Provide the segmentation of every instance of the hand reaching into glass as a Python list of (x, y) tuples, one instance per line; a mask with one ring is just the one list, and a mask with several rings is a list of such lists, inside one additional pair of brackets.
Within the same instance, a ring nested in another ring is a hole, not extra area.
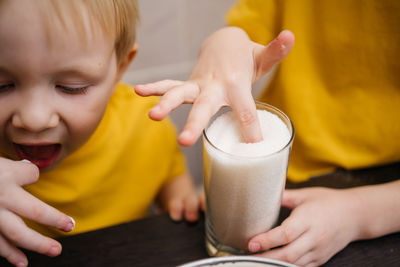
[(189, 146), (195, 143), (210, 119), (222, 106), (231, 106), (239, 121), (244, 142), (257, 142), (262, 140), (261, 129), (257, 118), (256, 107), (251, 92), (252, 84), (269, 71), (278, 63), (287, 56), (294, 44), (294, 35), (289, 31), (281, 32), (278, 37), (266, 46), (261, 45), (251, 41), (242, 29), (234, 27), (226, 27), (214, 33), (204, 41), (200, 50), (198, 61), (188, 81), (166, 80), (148, 84), (135, 86), (135, 92), (142, 96), (158, 95), (162, 97), (158, 104), (149, 112), (149, 117), (154, 120), (163, 120), (169, 113), (180, 105), (186, 103), (193, 103), (193, 105), (184, 128), (178, 139), (179, 144)]

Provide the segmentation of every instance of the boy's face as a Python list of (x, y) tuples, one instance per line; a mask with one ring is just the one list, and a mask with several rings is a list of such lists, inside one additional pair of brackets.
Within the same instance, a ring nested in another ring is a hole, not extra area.
[[(114, 40), (105, 37), (101, 30), (94, 32), (90, 30), (90, 26), (86, 25), (87, 40), (82, 40), (76, 30), (66, 31), (61, 22), (55, 19), (53, 25), (44, 26), (47, 22), (41, 18), (33, 1), (6, 1), (0, 10), (0, 154), (15, 160), (28, 159), (43, 170), (48, 170), (53, 168), (67, 156), (83, 144), (92, 135), (99, 123), (120, 74), (117, 66), (114, 48)], [(73, 23), (72, 20), (65, 23)]]

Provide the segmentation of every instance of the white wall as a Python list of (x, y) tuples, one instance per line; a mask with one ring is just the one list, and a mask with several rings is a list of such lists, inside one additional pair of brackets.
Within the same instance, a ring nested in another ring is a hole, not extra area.
[[(225, 14), (229, 8), (237, 0), (138, 0), (139, 4), (141, 19), (137, 35), (137, 41), (139, 45), (139, 53), (127, 72), (123, 79), (132, 84), (137, 84), (157, 81), (163, 79), (178, 79), (183, 80), (187, 79), (196, 60), (199, 47), (202, 41), (211, 33), (225, 25), (224, 18)], [(200, 184), (202, 180), (202, 144), (200, 139), (194, 146), (187, 148), (183, 148), (188, 160), (189, 169), (197, 184)], [(190, 109), (190, 105), (185, 105), (173, 112), (171, 117), (176, 124), (179, 130), (183, 127), (187, 114)]]

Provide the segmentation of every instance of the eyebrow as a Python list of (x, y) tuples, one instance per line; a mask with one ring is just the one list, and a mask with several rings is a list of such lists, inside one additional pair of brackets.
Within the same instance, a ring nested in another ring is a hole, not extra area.
[(84, 61), (83, 65), (81, 64), (72, 63), (69, 65), (61, 67), (55, 71), (54, 70), (53, 74), (57, 75), (61, 75), (82, 76), (89, 77), (98, 78), (99, 74), (101, 74), (105, 72), (110, 66), (107, 62), (93, 63), (97, 61), (90, 60), (89, 63), (86, 61)]
[(90, 68), (88, 71), (88, 68), (83, 68), (79, 67), (77, 68), (68, 68), (57, 70), (56, 72), (52, 73), (57, 76), (59, 75), (78, 76), (83, 76), (86, 78), (95, 79), (99, 78), (99, 75), (102, 75), (104, 71), (104, 69), (102, 68)]

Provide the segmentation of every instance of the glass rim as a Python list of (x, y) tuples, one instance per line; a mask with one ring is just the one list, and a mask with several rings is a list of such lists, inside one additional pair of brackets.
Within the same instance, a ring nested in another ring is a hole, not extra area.
[[(290, 146), (292, 143), (294, 138), (295, 132), (295, 130), (292, 122), (290, 119), (284, 112), (277, 108), (269, 104), (263, 102), (257, 101), (255, 101), (256, 106), (263, 106), (267, 108), (267, 111), (273, 110), (276, 113), (280, 115), (288, 121), (288, 123), (285, 123), (282, 118), (278, 116), (280, 120), (284, 122), (286, 126), (290, 124), (290, 130), (288, 126), (288, 129), (291, 135), (287, 143), (280, 149), (272, 153), (264, 155), (251, 157), (253, 156), (245, 156), (237, 155), (224, 151), (221, 149), (215, 146), (209, 139), (206, 133), (206, 131), (211, 124), (211, 122), (209, 122), (209, 123), (205, 129), (203, 129), (203, 137), (213, 148), (222, 153), (230, 156), (231, 157), (245, 159), (257, 159), (269, 157), (280, 153)], [(232, 108), (228, 106), (222, 106), (218, 112), (223, 108), (227, 107), (228, 108)]]

